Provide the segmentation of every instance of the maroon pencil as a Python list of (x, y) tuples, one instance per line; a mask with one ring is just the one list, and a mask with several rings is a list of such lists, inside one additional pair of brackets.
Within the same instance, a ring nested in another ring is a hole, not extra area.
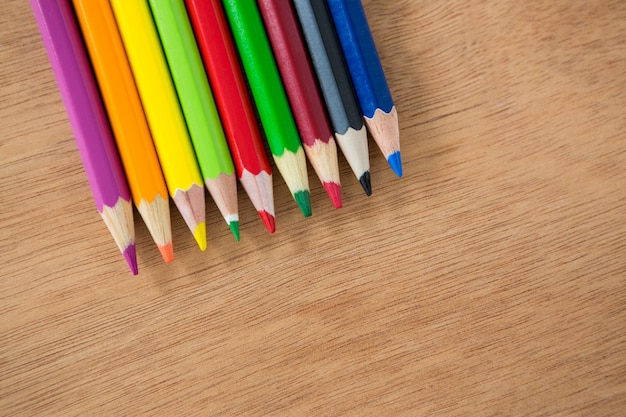
[(295, 14), (290, 0), (257, 0), (258, 3), (292, 110), (308, 159), (326, 190), (334, 206), (338, 208), (342, 206), (341, 191), (337, 155), (337, 148), (322, 101)]

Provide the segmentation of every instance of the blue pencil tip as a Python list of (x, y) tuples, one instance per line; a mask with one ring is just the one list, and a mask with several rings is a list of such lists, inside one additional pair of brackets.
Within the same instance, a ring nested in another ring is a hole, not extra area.
[(399, 178), (403, 176), (402, 163), (400, 151), (398, 151), (393, 153), (387, 158), (387, 160), (392, 169), (396, 174)]

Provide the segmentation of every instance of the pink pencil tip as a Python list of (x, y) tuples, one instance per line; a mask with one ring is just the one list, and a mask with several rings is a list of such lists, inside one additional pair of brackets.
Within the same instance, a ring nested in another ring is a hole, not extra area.
[(263, 221), (267, 229), (270, 233), (274, 233), (275, 231), (275, 219), (273, 215), (265, 211), (259, 211), (259, 214)]
[(324, 182), (323, 185), (327, 192), (335, 208), (337, 209), (342, 207), (341, 189), (341, 185), (333, 182)]
[(123, 255), (127, 263), (130, 268), (133, 275), (137, 275), (138, 273), (138, 269), (136, 255), (136, 248), (134, 243), (130, 245), (123, 251)]
[(169, 244), (159, 246), (159, 250), (163, 258), (166, 263), (172, 262), (174, 260), (173, 247), (171, 243), (167, 243)]

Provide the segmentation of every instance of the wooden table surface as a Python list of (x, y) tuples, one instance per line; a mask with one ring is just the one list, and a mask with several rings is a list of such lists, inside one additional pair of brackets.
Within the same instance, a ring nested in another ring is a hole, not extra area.
[(340, 159), (344, 207), (335, 211), (310, 168), (313, 218), (303, 218), (279, 175), (275, 175), (276, 234), (268, 234), (244, 192), (240, 190), (241, 242), (235, 242), (212, 201), (207, 205), (209, 249), (200, 253), (179, 214), (173, 210), (175, 262), (164, 265), (141, 220), (136, 217), (139, 275), (133, 278), (95, 209), (67, 119), (28, 1), (2, 0), (0, 10), (0, 414), (8, 416), (164, 415), (243, 416), (470, 416), (521, 415), (544, 416), (611, 416), (626, 414), (626, 4), (623, 0), (553, 1), (480, 0), (436, 2), (423, 0), (363, 1), (399, 113), (405, 176), (398, 180), (370, 141), (373, 195), (367, 199), (345, 162)]

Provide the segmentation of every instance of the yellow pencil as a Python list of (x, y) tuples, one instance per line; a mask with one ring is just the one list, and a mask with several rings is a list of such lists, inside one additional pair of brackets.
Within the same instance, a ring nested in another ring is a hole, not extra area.
[(109, 0), (73, 0), (75, 10), (99, 85), (128, 181), (133, 200), (146, 225), (166, 262), (173, 261), (173, 256), (168, 193), (151, 136), (132, 74), (109, 2)]
[(111, 0), (111, 4), (133, 73), (167, 184), (171, 196), (201, 249), (205, 251), (206, 243), (204, 185), (174, 88), (147, 1)]

